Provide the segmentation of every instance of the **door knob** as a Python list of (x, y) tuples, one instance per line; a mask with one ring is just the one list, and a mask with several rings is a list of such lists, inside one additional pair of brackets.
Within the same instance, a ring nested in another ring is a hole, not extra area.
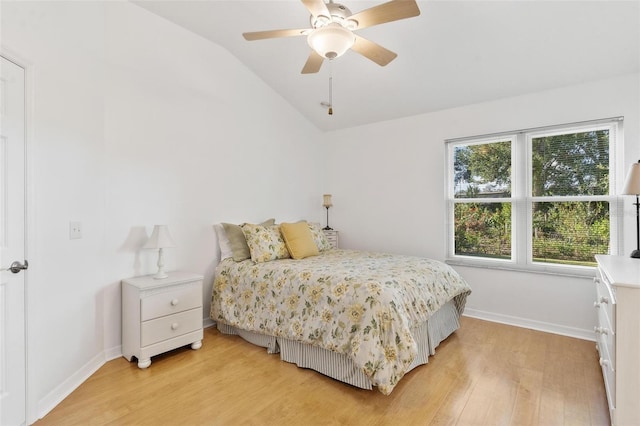
[(19, 273), (22, 270), (27, 270), (29, 266), (28, 262), (25, 258), (24, 264), (18, 261), (14, 261), (8, 268), (2, 268), (2, 271), (9, 271), (15, 274)]

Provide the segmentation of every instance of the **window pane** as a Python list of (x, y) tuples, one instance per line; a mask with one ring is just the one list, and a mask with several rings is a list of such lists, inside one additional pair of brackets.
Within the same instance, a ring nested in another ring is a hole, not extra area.
[(609, 190), (609, 129), (593, 131), (532, 138), (532, 196), (606, 195)]
[(511, 197), (511, 141), (501, 141), (488, 143), (467, 145), (459, 145), (454, 147), (454, 198), (505, 197)]
[(594, 254), (607, 254), (609, 250), (609, 203), (604, 201), (595, 201), (591, 202), (541, 202), (533, 203), (533, 262), (543, 262), (591, 266), (595, 265)]
[(475, 256), (510, 259), (511, 255), (511, 203), (456, 203), (454, 207), (455, 233), (455, 255)]

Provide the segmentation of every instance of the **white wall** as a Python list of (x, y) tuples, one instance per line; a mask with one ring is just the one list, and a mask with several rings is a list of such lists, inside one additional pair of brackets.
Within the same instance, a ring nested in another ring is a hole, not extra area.
[[(167, 267), (200, 272), (209, 283), (219, 253), (210, 224), (221, 221), (257, 221), (273, 216), (279, 221), (307, 218), (324, 221), (324, 211), (318, 208), (322, 192), (334, 193), (330, 223), (341, 232), (341, 246), (424, 255), (441, 259), (444, 255), (444, 148), (443, 139), (529, 127), (621, 115), (625, 115), (625, 167), (639, 158), (638, 75), (398, 120), (322, 135), (226, 51), (126, 2), (2, 2), (1, 47), (28, 66), (29, 98), (29, 244), (28, 302), (30, 421), (45, 413), (106, 359), (120, 354), (120, 278), (153, 272), (156, 253), (139, 250), (154, 223), (167, 223), (178, 245), (167, 252)], [(475, 290), (467, 306), (477, 313), (580, 331), (592, 325), (592, 284), (587, 280), (460, 268)], [(69, 221), (82, 221), (84, 236), (79, 240), (68, 240)], [(625, 244), (625, 253), (633, 246), (632, 232)], [(205, 286), (205, 303), (211, 294)]]
[[(44, 415), (107, 359), (120, 354), (120, 279), (154, 271), (157, 253), (140, 249), (154, 224), (167, 223), (178, 246), (166, 252), (167, 269), (185, 269), (205, 275), (204, 312), (208, 314), (211, 278), (219, 251), (211, 224), (221, 221), (258, 221), (274, 216), (278, 221), (323, 218), (321, 207), (323, 152), (318, 131), (225, 50), (127, 2), (2, 2), (2, 48), (28, 66), (30, 232), (28, 287), (29, 421)], [(82, 221), (84, 236), (79, 240), (68, 240), (69, 221)]]
[[(326, 135), (329, 151), (327, 188), (333, 195), (334, 207), (330, 211), (332, 227), (339, 230), (342, 247), (388, 251), (427, 256), (438, 259), (445, 259), (445, 151), (445, 139), (619, 116), (624, 116), (624, 143), (620, 155), (622, 172), (617, 175), (618, 182), (621, 186), (628, 167), (640, 157), (640, 75), (634, 74), (607, 80), (458, 108), (334, 132)], [(467, 302), (467, 312), (477, 316), (571, 335), (591, 338), (596, 316), (592, 304), (596, 293), (590, 279), (585, 279), (464, 267), (455, 267), (472, 285), (473, 293)], [(630, 197), (624, 197), (625, 213), (624, 253), (629, 253), (635, 245), (635, 211)]]
[[(30, 399), (28, 409), (35, 410), (33, 403), (39, 402), (102, 353), (104, 329), (100, 291), (103, 281), (103, 261), (100, 257), (103, 245), (104, 199), (104, 105), (103, 101), (104, 71), (100, 61), (104, 42), (101, 32), (104, 22), (101, 8), (95, 5), (63, 3), (24, 3), (2, 2), (2, 50), (10, 49), (27, 67), (28, 166), (29, 232), (27, 255), (31, 266), (26, 277), (27, 295), (28, 370)], [(82, 221), (84, 237), (80, 240), (69, 241), (69, 221)], [(80, 18), (71, 20), (71, 14)]]
[(140, 8), (122, 3), (109, 6), (107, 13), (106, 37), (109, 74), (106, 83), (105, 151), (107, 166), (107, 181), (105, 231), (105, 251), (114, 255), (106, 272), (105, 305), (105, 348), (120, 348), (120, 330), (109, 325), (119, 324), (120, 310), (119, 282), (122, 278), (152, 272), (158, 253), (139, 252), (146, 239), (142, 226), (150, 233), (152, 223), (167, 223), (178, 247), (168, 250), (168, 269), (181, 268), (205, 274), (204, 312), (208, 315), (213, 271), (220, 257), (212, 224), (221, 221), (260, 221), (274, 216), (278, 221), (321, 218), (321, 157), (320, 132), (225, 50)]

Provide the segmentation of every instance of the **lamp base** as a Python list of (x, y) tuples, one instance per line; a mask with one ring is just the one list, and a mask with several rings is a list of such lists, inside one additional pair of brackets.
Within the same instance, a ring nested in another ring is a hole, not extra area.
[(321, 229), (325, 230), (333, 230), (333, 228), (327, 226)]
[(163, 249), (164, 248), (160, 247), (158, 253), (158, 260), (157, 264), (158, 268), (157, 273), (152, 277), (155, 279), (163, 279), (168, 277), (168, 274), (165, 272), (164, 267), (163, 253)]
[(633, 251), (630, 256), (632, 258), (640, 258), (640, 250), (636, 250), (638, 249), (634, 250)]

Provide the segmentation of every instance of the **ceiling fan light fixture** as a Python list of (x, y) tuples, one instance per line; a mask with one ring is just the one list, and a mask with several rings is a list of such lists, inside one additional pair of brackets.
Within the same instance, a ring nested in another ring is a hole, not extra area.
[(314, 29), (307, 38), (308, 45), (317, 52), (321, 56), (328, 59), (334, 59), (342, 55), (354, 45), (355, 41), (355, 37), (352, 32), (337, 23), (332, 23), (326, 26)]

